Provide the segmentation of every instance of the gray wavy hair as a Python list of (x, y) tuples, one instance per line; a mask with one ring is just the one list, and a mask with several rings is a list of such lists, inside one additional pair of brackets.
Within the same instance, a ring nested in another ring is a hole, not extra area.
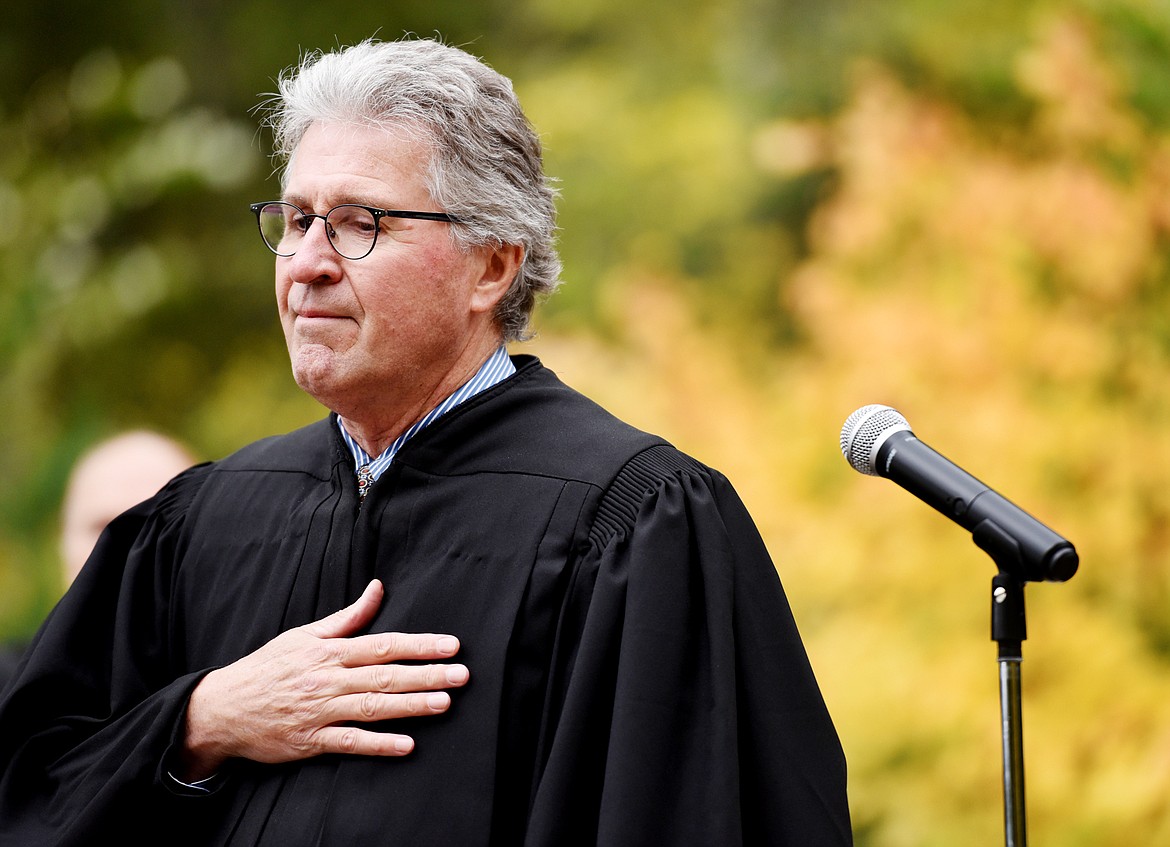
[(279, 76), (277, 93), (261, 106), (265, 124), (273, 131), (274, 155), (283, 162), (282, 183), (297, 146), (312, 123), (322, 122), (381, 127), (420, 133), (418, 138), (432, 148), (424, 180), (437, 205), (461, 221), (451, 226), (452, 237), (463, 250), (478, 246), (520, 245), (525, 249), (523, 263), (493, 315), (505, 341), (528, 339), (530, 317), (538, 296), (550, 294), (558, 286), (561, 266), (554, 243), (556, 191), (543, 171), (541, 141), (521, 109), (510, 80), (462, 50), (431, 40), (378, 41), (371, 39), (332, 53), (312, 52)]

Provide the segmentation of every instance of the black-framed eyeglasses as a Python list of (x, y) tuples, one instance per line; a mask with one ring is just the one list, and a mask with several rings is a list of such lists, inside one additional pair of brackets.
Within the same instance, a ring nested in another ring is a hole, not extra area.
[(334, 207), (324, 214), (308, 214), (294, 204), (280, 201), (267, 201), (249, 205), (256, 217), (260, 233), (266, 246), (278, 256), (287, 257), (294, 255), (315, 219), (322, 219), (329, 242), (339, 255), (352, 260), (363, 258), (371, 253), (377, 241), (381, 219), (385, 217), (428, 220), (458, 224), (460, 219), (445, 213), (382, 209), (358, 204), (342, 204)]

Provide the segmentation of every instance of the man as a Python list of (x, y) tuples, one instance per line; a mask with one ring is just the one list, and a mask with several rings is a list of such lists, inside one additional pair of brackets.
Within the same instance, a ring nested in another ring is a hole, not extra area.
[(534, 299), (557, 282), (552, 192), (542, 171), (539, 143), (505, 79), (462, 51), (428, 41), (364, 44), (308, 60), (284, 79), (271, 119), (278, 152), (287, 158), (281, 200), (252, 207), (276, 262), (277, 303), (297, 383), (334, 412), (329, 419), (182, 474), (149, 503), (115, 520), (75, 585), (39, 633), (26, 666), (0, 706), (0, 832), (12, 843), (93, 843), (102, 837), (211, 844), (849, 844), (843, 756), (774, 570), (755, 528), (726, 479), (659, 440), (623, 424), (563, 385), (533, 357), (508, 358), (502, 344), (524, 337)]
[[(78, 459), (69, 475), (61, 510), (60, 556), (62, 586), (67, 588), (77, 576), (107, 524), (125, 510), (155, 494), (172, 477), (196, 463), (195, 458), (179, 443), (161, 434), (145, 430), (132, 430), (111, 437), (91, 447)], [(0, 648), (0, 690), (14, 674), (25, 649), (25, 644), (2, 644)]]
[(63, 586), (68, 587), (74, 580), (92, 551), (102, 531), (116, 517), (130, 507), (152, 496), (173, 477), (196, 463), (195, 457), (181, 444), (159, 433), (146, 430), (131, 430), (110, 437), (89, 448), (75, 463), (70, 473), (62, 505), (60, 548)]

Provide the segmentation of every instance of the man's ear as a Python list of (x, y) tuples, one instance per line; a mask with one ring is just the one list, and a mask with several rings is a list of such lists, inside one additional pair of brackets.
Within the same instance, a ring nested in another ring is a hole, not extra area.
[(504, 244), (496, 247), (485, 247), (486, 254), (483, 274), (477, 284), (473, 293), (471, 302), (472, 310), (478, 312), (491, 312), (507, 291), (519, 270), (524, 258), (525, 250), (522, 245)]

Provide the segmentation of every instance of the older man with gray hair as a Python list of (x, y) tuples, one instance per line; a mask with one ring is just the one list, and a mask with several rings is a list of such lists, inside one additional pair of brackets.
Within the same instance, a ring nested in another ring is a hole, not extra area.
[(115, 519), (73, 587), (45, 623), (0, 707), (0, 843), (14, 843), (364, 844), (848, 844), (844, 759), (777, 576), (752, 521), (725, 478), (657, 438), (623, 424), (565, 385), (531, 356), (509, 356), (504, 343), (524, 339), (535, 301), (555, 287), (554, 192), (543, 172), (540, 144), (506, 79), (464, 51), (426, 40), (363, 44), (307, 59), (282, 78), (269, 112), (278, 154), (286, 159), (280, 199), (252, 205), (263, 241), (275, 255), (276, 299), (296, 382), (332, 412), (326, 420), (180, 474), (153, 499)]

